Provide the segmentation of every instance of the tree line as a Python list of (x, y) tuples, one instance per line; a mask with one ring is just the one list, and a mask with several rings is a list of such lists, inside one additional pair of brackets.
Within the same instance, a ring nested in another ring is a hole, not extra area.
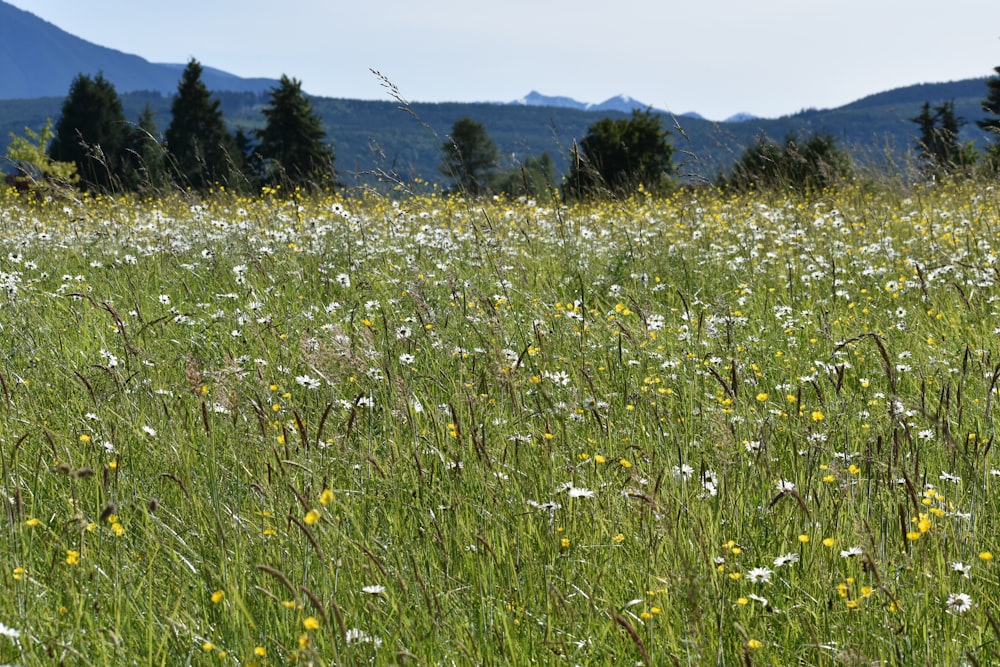
[(333, 148), (327, 141), (320, 119), (301, 90), (301, 82), (284, 75), (269, 94), (269, 103), (263, 110), (265, 127), (248, 133), (240, 129), (230, 133), (217, 100), (202, 81), (203, 68), (196, 59), (191, 59), (185, 68), (171, 105), (171, 120), (161, 137), (149, 105), (132, 124), (125, 119), (122, 102), (113, 85), (100, 74), (93, 77), (82, 74), (73, 79), (56, 124), (48, 124), (39, 132), (26, 131), (26, 137), (13, 137), (7, 154), (25, 180), (51, 179), (87, 190), (104, 192), (143, 191), (161, 192), (172, 185), (202, 193), (219, 187), (239, 191), (255, 191), (261, 188), (333, 187), (336, 183)]
[[(161, 136), (149, 107), (133, 122), (126, 121), (116, 89), (102, 76), (79, 75), (72, 83), (57, 123), (13, 139), (7, 155), (27, 178), (52, 180), (96, 191), (161, 191), (174, 186), (203, 193), (218, 188), (247, 192), (337, 187), (334, 152), (299, 81), (283, 75), (263, 110), (264, 128), (229, 132), (219, 104), (201, 80), (202, 66), (193, 58), (185, 68), (171, 105), (171, 122)], [(529, 157), (504, 171), (500, 154), (485, 126), (468, 117), (456, 120), (441, 147), (440, 173), (451, 182), (451, 190), (475, 197), (494, 194), (571, 199), (627, 196), (638, 191), (661, 192), (677, 186), (671, 132), (663, 128), (663, 119), (649, 109), (634, 111), (628, 118), (604, 118), (590, 125), (584, 137), (572, 145), (567, 173), (559, 178), (550, 154)], [(746, 148), (730, 168), (716, 177), (716, 185), (739, 190), (756, 189), (818, 190), (854, 178), (855, 170), (850, 156), (830, 134), (787, 135), (781, 143), (763, 135)], [(982, 156), (971, 143), (960, 144), (957, 135), (966, 121), (955, 116), (953, 102), (935, 106), (925, 103), (919, 115), (911, 120), (918, 125), (917, 151), (920, 170), (931, 178), (979, 168), (995, 173), (1000, 167), (1000, 142), (991, 142)], [(1000, 133), (1000, 69), (988, 80), (983, 109), (989, 116), (976, 123), (985, 130)]]
[[(640, 190), (656, 192), (675, 186), (674, 150), (658, 116), (648, 111), (635, 111), (629, 119), (603, 119), (590, 126), (585, 137), (572, 148), (570, 168), (558, 189), (564, 199), (630, 194)], [(781, 190), (818, 191), (853, 178), (856, 172), (851, 156), (829, 133), (817, 132), (804, 135), (788, 135), (780, 142), (762, 135), (744, 151), (726, 173), (718, 174), (715, 180), (718, 186), (738, 190)], [(448, 141), (443, 144), (441, 172), (452, 179), (455, 189), (475, 195), (499, 192), (537, 196), (546, 191), (555, 193), (557, 186), (537, 161), (526, 161), (519, 171), (524, 176), (518, 181), (518, 173), (498, 172), (499, 155), (484, 126), (466, 117), (455, 123)], [(959, 131), (965, 120), (955, 116), (953, 103), (947, 102), (934, 107), (925, 102), (919, 115), (910, 120), (918, 125), (919, 135), (915, 146), (921, 172), (932, 178), (980, 169), (993, 175), (1000, 171), (1000, 141), (993, 141), (981, 155), (971, 143), (959, 144)], [(1000, 67), (996, 67), (997, 76), (987, 79), (987, 94), (982, 106), (988, 116), (976, 124), (983, 129), (1000, 135)]]

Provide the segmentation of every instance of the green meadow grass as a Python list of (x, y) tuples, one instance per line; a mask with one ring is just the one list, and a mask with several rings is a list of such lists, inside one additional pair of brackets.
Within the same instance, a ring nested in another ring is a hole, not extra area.
[(995, 664), (999, 659), (1000, 463), (993, 451), (998, 385), (1000, 194), (983, 186), (947, 185), (908, 193), (839, 190), (814, 201), (693, 193), (572, 207), (445, 198), (242, 200), (221, 195), (203, 204), (101, 199), (38, 204), (9, 195), (0, 202), (0, 494), (4, 503), (0, 549), (0, 663), (17, 665), (544, 664), (750, 665)]

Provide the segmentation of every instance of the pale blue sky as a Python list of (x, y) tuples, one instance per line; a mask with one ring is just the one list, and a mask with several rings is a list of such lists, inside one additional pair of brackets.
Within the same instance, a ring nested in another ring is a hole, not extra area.
[(715, 120), (743, 111), (773, 117), (809, 107), (836, 107), (868, 94), (913, 83), (944, 81), (990, 75), (1000, 62), (1000, 3), (995, 0), (688, 0), (493, 0), (352, 1), (332, 0), (176, 0), (156, 2), (113, 0), (8, 0), (12, 3), (88, 40), (156, 61), (183, 63), (193, 56), (204, 64), (244, 76), (295, 76), (309, 93), (334, 97), (388, 99), (368, 68), (380, 69), (411, 101), (511, 101), (535, 89), (547, 95), (564, 95), (592, 103), (626, 93), (648, 104), (680, 113), (695, 111)]

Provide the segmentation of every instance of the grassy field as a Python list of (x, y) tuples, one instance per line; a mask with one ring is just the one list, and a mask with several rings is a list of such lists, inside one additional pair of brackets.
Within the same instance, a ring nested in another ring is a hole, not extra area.
[(0, 200), (0, 490), (4, 503), (0, 549), (0, 663), (19, 665), (539, 664), (592, 665), (893, 665), (996, 664), (1000, 657), (1000, 461), (993, 452), (998, 388), (1000, 194), (983, 186), (945, 185), (905, 193), (844, 190), (810, 201), (697, 193), (564, 208), (527, 201), (473, 203), (438, 196), (403, 200), (242, 200), (220, 195), (203, 204), (97, 199), (36, 204), (8, 195)]

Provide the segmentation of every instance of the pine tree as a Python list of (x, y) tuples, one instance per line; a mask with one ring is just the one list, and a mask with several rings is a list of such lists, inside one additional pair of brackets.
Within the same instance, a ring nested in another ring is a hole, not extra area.
[(322, 121), (302, 91), (300, 81), (282, 75), (278, 86), (270, 90), (270, 105), (262, 110), (267, 124), (256, 133), (259, 143), (255, 151), (261, 161), (262, 181), (268, 185), (285, 184), (291, 187), (334, 185), (334, 153), (332, 147), (325, 141), (326, 135), (322, 128)]
[(975, 122), (980, 128), (990, 133), (991, 137), (986, 150), (987, 154), (987, 164), (996, 171), (1000, 169), (1000, 66), (994, 69), (996, 75), (987, 79), (987, 95), (982, 104), (983, 111), (988, 113), (989, 117)]
[(454, 122), (449, 140), (441, 145), (442, 162), (439, 168), (442, 174), (451, 178), (459, 190), (473, 196), (479, 196), (489, 191), (498, 172), (499, 160), (499, 152), (483, 125), (469, 118), (463, 118)]
[(960, 145), (958, 140), (960, 127), (966, 123), (963, 119), (954, 115), (954, 102), (944, 102), (932, 110), (929, 103), (925, 102), (919, 115), (910, 120), (919, 126), (918, 148), (926, 170), (937, 173), (950, 172), (963, 167), (971, 166), (976, 160), (975, 151), (971, 144)]
[(201, 79), (202, 68), (196, 59), (191, 59), (184, 71), (178, 87), (178, 92), (172, 103), (172, 120), (166, 131), (166, 147), (172, 157), (173, 168), (180, 183), (196, 190), (206, 190), (218, 183), (225, 186), (238, 184), (236, 172), (242, 164), (242, 156), (238, 154), (232, 136), (227, 131), (219, 101), (212, 98), (208, 89)]
[(147, 104), (134, 126), (130, 130), (124, 158), (123, 178), (125, 186), (130, 190), (138, 191), (149, 190), (159, 191), (167, 185), (166, 160), (151, 107)]
[(986, 80), (987, 88), (987, 95), (982, 104), (983, 110), (993, 117), (977, 121), (977, 125), (981, 128), (989, 132), (1000, 133), (1000, 66), (994, 69), (996, 76), (991, 77)]
[(121, 172), (128, 131), (121, 101), (113, 85), (100, 74), (94, 78), (81, 74), (74, 79), (62, 107), (61, 115), (55, 126), (55, 136), (48, 150), (53, 161), (70, 162), (75, 164), (83, 186), (91, 189), (110, 190), (120, 187)]

